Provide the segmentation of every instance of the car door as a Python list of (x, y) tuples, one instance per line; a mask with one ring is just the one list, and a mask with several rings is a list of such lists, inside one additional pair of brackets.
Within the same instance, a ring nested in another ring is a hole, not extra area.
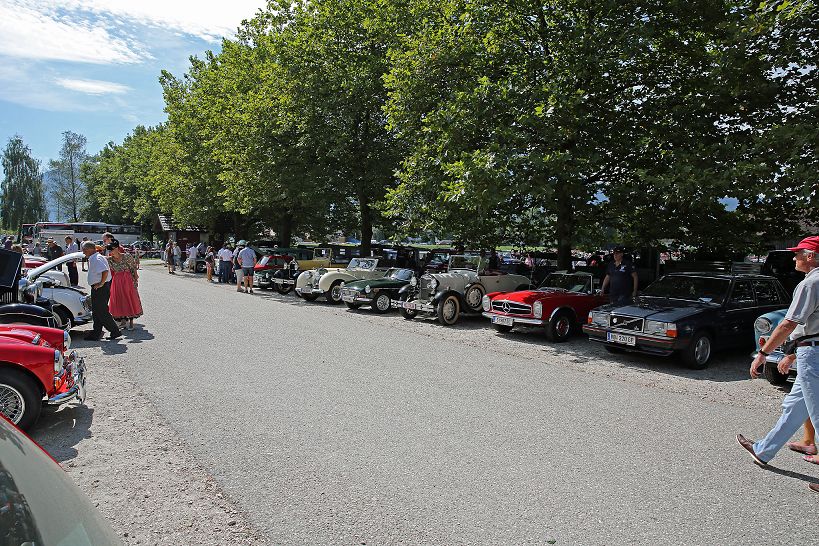
[(753, 281), (754, 290), (757, 303), (757, 316), (773, 311), (776, 311), (785, 308), (789, 305), (789, 298), (783, 298), (784, 291), (775, 279), (760, 279)]
[(740, 346), (752, 342), (754, 337), (753, 324), (758, 315), (753, 286), (751, 280), (736, 280), (725, 307), (725, 322), (721, 332), (723, 337), (720, 344), (724, 346)]

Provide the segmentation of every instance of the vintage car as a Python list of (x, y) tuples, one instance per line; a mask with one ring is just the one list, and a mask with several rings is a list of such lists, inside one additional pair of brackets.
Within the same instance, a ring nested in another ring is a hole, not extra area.
[(397, 300), (400, 289), (407, 285), (414, 276), (414, 271), (410, 269), (394, 268), (388, 270), (385, 276), (381, 278), (355, 281), (344, 284), (342, 290), (342, 299), (350, 309), (356, 309), (364, 305), (379, 313), (387, 313), (392, 307), (392, 301)]
[(329, 303), (337, 304), (342, 302), (342, 287), (344, 283), (366, 279), (375, 279), (384, 277), (388, 270), (387, 268), (378, 268), (378, 258), (352, 258), (346, 268), (322, 268), (305, 271), (297, 278), (295, 292), (308, 301), (315, 301), (319, 296), (324, 296)]
[(483, 299), (483, 316), (489, 318), (494, 328), (501, 332), (509, 332), (516, 326), (526, 326), (543, 327), (549, 340), (555, 342), (562, 342), (568, 340), (572, 332), (578, 332), (581, 326), (586, 323), (588, 315), (591, 310), (608, 302), (607, 296), (601, 295), (597, 289), (597, 280), (589, 273), (578, 273), (556, 272), (547, 276), (537, 289), (507, 293), (500, 292), (486, 294)]
[(57, 327), (62, 328), (69, 328), (88, 323), (92, 318), (90, 297), (82, 290), (78, 288), (56, 284), (48, 274), (55, 271), (57, 266), (73, 261), (80, 261), (83, 257), (83, 253), (79, 252), (65, 255), (28, 271), (25, 277), (20, 281), (20, 290), (23, 292), (38, 282), (42, 284), (41, 296), (52, 302), (52, 310), (58, 320)]
[(86, 396), (85, 387), (85, 362), (75, 351), (68, 352), (72, 341), (68, 332), (59, 329), (26, 325), (0, 325), (0, 412), (21, 429), (28, 429), (37, 421), (43, 404), (58, 405), (74, 400), (84, 402)]
[(287, 255), (293, 258), (287, 265), (287, 267), (275, 272), (272, 277), (276, 290), (282, 294), (286, 294), (294, 290), (297, 279), (301, 273), (312, 269), (327, 268), (339, 264), (333, 260), (333, 255), (331, 249), (327, 248), (297, 248), (295, 249), (288, 249)]
[(40, 281), (30, 285), (23, 285), (21, 277), (22, 255), (16, 252), (0, 249), (0, 324), (22, 323), (40, 326), (56, 327), (59, 321), (52, 309), (52, 305), (50, 301), (42, 297), (43, 285)]
[(606, 305), (592, 311), (583, 330), (592, 341), (603, 343), (610, 352), (630, 351), (663, 356), (677, 354), (688, 367), (699, 369), (706, 367), (715, 349), (744, 346), (750, 343), (755, 321), (759, 314), (779, 309), (790, 301), (790, 297), (776, 278), (761, 275), (699, 272), (695, 273), (675, 273), (664, 276), (647, 287), (633, 304), (624, 306)]
[[(768, 337), (784, 318), (788, 308), (777, 310), (766, 313), (757, 318), (754, 323), (754, 340), (757, 347), (750, 357), (755, 358), (759, 350), (767, 341)], [(789, 380), (795, 378), (797, 373), (796, 365), (792, 365), (788, 374), (783, 374), (778, 371), (778, 364), (785, 355), (779, 346), (766, 357), (766, 361), (763, 367), (763, 373), (765, 378), (772, 384), (776, 386), (783, 386), (787, 384)]]
[(7, 420), (0, 417), (0, 544), (11, 545), (116, 545), (121, 543), (109, 524), (87, 497), (47, 452)]
[(519, 275), (486, 270), (486, 260), (478, 256), (454, 255), (449, 258), (447, 273), (427, 273), (400, 290), (399, 301), (393, 302), (393, 306), (400, 308), (402, 316), (406, 319), (412, 319), (419, 315), (434, 315), (442, 325), (452, 325), (457, 322), (461, 312), (468, 313), (481, 313), (484, 294), (525, 290), (530, 287), (530, 280), (526, 277)]
[(289, 263), (294, 259), (291, 256), (284, 254), (279, 249), (272, 253), (264, 256), (258, 261), (254, 267), (253, 286), (265, 289), (272, 289), (275, 287), (274, 278), (275, 273), (287, 267)]

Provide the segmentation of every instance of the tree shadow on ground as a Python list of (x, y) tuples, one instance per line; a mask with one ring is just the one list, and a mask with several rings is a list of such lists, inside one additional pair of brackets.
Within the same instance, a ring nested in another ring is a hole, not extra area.
[(34, 430), (30, 432), (30, 436), (56, 460), (62, 462), (75, 458), (78, 453), (75, 447), (81, 440), (91, 437), (90, 427), (93, 421), (94, 409), (83, 405), (68, 404), (60, 407), (45, 406), (37, 423)]

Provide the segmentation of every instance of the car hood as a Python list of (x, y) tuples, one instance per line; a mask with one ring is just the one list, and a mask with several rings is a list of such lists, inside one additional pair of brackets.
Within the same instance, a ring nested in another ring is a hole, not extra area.
[(610, 305), (604, 306), (600, 309), (619, 314), (665, 322), (674, 322), (710, 310), (716, 309), (717, 306), (694, 302), (671, 301), (661, 298), (647, 298), (641, 297), (633, 304), (624, 306)]
[(344, 287), (356, 290), (364, 290), (367, 285), (374, 289), (389, 288), (400, 288), (408, 284), (410, 281), (402, 280), (398, 280), (390, 278), (383, 278), (379, 279), (361, 280), (345, 283)]
[(66, 254), (60, 257), (45, 263), (45, 264), (29, 270), (26, 275), (29, 281), (33, 281), (35, 280), (44, 273), (64, 263), (77, 260), (82, 260), (85, 255), (81, 252), (73, 252), (75, 253)]
[(555, 298), (588, 297), (588, 294), (584, 294), (558, 290), (526, 290), (522, 291), (507, 293), (500, 293), (492, 298), (495, 299), (501, 299), (509, 301), (523, 303), (531, 305), (536, 301), (543, 301)]
[[(0, 331), (0, 344), (6, 344), (10, 343), (15, 344), (34, 345), (32, 342), (35, 338), (37, 334), (28, 330), (14, 328), (16, 329), (9, 329)], [(45, 342), (41, 339), (37, 345), (43, 345)]]

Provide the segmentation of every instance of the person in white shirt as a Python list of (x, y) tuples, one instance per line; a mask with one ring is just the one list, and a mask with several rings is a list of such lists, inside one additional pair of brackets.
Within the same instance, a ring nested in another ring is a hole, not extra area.
[(219, 283), (230, 283), (230, 277), (231, 277), (233, 253), (228, 247), (226, 242), (219, 251), (217, 255), (219, 259)]
[(198, 252), (197, 247), (191, 244), (188, 250), (188, 265), (191, 272), (196, 272), (196, 263), (198, 256)]
[(238, 262), (242, 270), (244, 278), (244, 289), (245, 293), (253, 293), (253, 281), (254, 267), (256, 264), (256, 252), (249, 246), (245, 246), (238, 254)]
[(93, 324), (92, 332), (84, 338), (87, 340), (98, 341), (102, 338), (103, 328), (107, 329), (110, 334), (108, 339), (114, 340), (122, 336), (121, 332), (109, 310), (111, 272), (107, 258), (97, 252), (95, 242), (87, 241), (82, 244), (82, 250), (88, 261), (88, 274), (87, 278), (88, 284), (91, 288), (91, 300)]

